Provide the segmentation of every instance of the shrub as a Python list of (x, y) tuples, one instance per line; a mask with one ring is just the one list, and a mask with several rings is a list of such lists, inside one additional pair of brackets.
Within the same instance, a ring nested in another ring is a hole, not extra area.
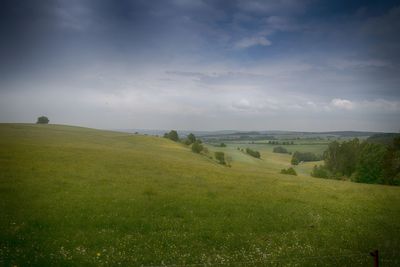
[(260, 158), (260, 153), (257, 151), (255, 151), (249, 148), (246, 148), (246, 153), (250, 155), (251, 156), (255, 157), (256, 158)]
[(225, 156), (224, 152), (215, 152), (215, 158), (220, 164), (224, 165), (226, 164), (225, 160)]
[(203, 146), (197, 141), (193, 143), (191, 149), (194, 153), (199, 153), (203, 150)]
[(290, 167), (287, 169), (283, 169), (279, 172), (282, 174), (293, 175), (297, 176), (297, 174), (294, 168)]
[(42, 117), (38, 117), (37, 122), (37, 124), (47, 124), (49, 123), (49, 119), (45, 116), (40, 116)]
[(221, 143), (220, 146), (221, 147), (226, 147), (226, 144), (225, 143)]
[(329, 172), (326, 168), (326, 167), (322, 165), (318, 166), (316, 164), (313, 168), (312, 173), (311, 171), (311, 176), (319, 178), (329, 178)]
[(274, 153), (289, 153), (287, 149), (281, 146), (277, 146), (279, 147), (274, 147), (273, 150)]

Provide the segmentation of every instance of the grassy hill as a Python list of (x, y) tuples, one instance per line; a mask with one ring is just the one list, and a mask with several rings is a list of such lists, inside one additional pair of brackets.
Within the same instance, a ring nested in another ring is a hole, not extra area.
[(295, 176), (278, 174), (282, 161), (278, 159), (289, 155), (273, 155), (269, 148), (262, 152), (262, 160), (252, 159), (235, 151), (231, 168), (219, 165), (207, 157), (193, 153), (184, 146), (162, 138), (57, 125), (0, 124), (0, 250), (0, 265), (9, 266), (58, 266), (62, 265), (117, 266), (150, 266), (202, 264), (232, 266), (299, 265), (364, 266), (373, 262), (368, 252), (377, 248), (388, 266), (397, 266), (400, 256), (392, 253), (400, 250), (400, 187), (361, 184), (312, 178), (305, 175)]

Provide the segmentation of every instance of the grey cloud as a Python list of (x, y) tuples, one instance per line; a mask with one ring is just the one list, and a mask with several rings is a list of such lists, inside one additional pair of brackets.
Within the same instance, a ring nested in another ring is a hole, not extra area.
[(393, 129), (400, 111), (398, 107), (400, 78), (399, 67), (398, 7), (391, 7), (377, 13), (353, 8), (321, 15), (314, 10), (326, 12), (333, 3), (324, 5), (317, 1), (157, 1), (106, 1), (36, 1), (3, 1), (0, 11), (0, 32), (3, 38), (0, 47), (0, 121), (31, 121), (33, 117), (46, 113), (52, 121), (106, 128), (189, 128), (198, 127), (205, 129), (226, 128), (259, 129), (284, 128), (291, 123), (294, 130), (306, 130), (298, 121), (303, 121), (312, 130), (330, 129), (333, 125), (343, 129), (371, 129), (380, 130)]

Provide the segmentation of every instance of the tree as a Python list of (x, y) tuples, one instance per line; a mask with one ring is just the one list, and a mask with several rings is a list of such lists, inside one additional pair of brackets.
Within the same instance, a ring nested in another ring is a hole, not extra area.
[(199, 153), (203, 150), (203, 146), (197, 141), (195, 141), (192, 145), (191, 150), (195, 153)]
[(354, 179), (356, 182), (367, 183), (382, 183), (383, 169), (382, 171), (383, 160), (386, 150), (384, 146), (382, 145), (370, 143), (363, 143), (360, 154), (359, 161), (357, 165), (356, 172)]
[(215, 152), (215, 158), (220, 164), (224, 165), (226, 164), (225, 160), (225, 156), (224, 152)]
[(171, 140), (176, 142), (179, 141), (179, 137), (177, 132), (176, 130), (172, 130), (168, 133), (165, 133), (164, 136), (164, 138), (167, 138)]
[(300, 162), (304, 161), (302, 162), (316, 161), (320, 160), (320, 157), (311, 152), (301, 152), (297, 151), (293, 154), (291, 162), (293, 166), (294, 165), (298, 165)]
[(360, 154), (361, 145), (358, 139), (356, 138), (352, 140), (340, 143), (336, 141), (330, 143), (327, 150), (324, 153), (325, 166), (329, 170), (334, 174), (350, 176), (355, 172), (358, 161)]
[(196, 142), (196, 138), (194, 134), (192, 133), (190, 133), (187, 137), (188, 145), (192, 144)]
[(49, 123), (49, 119), (45, 116), (40, 116), (42, 117), (38, 117), (37, 122), (37, 124), (47, 124)]
[(324, 152), (324, 155), (323, 155), (326, 168), (335, 173), (338, 171), (339, 167), (339, 162), (338, 157), (339, 159), (339, 150), (340, 146), (339, 142), (335, 141), (333, 141), (328, 145), (328, 149)]
[(383, 183), (391, 185), (399, 185), (400, 183), (400, 137), (398, 137), (393, 139), (393, 144), (388, 147), (383, 159)]

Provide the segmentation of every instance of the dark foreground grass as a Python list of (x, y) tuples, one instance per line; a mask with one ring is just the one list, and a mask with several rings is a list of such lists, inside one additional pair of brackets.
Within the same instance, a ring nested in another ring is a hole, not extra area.
[(67, 126), (2, 124), (0, 130), (0, 266), (37, 266), (102, 266), (178, 265), (205, 264), (214, 266), (263, 266), (267, 265), (290, 266), (364, 266), (373, 264), (369, 254), (370, 250), (379, 249), (387, 267), (399, 265), (400, 233), (400, 188), (282, 175), (242, 163), (236, 167), (234, 161), (231, 168), (219, 165), (200, 155), (195, 154), (183, 146), (162, 138), (132, 135)]

